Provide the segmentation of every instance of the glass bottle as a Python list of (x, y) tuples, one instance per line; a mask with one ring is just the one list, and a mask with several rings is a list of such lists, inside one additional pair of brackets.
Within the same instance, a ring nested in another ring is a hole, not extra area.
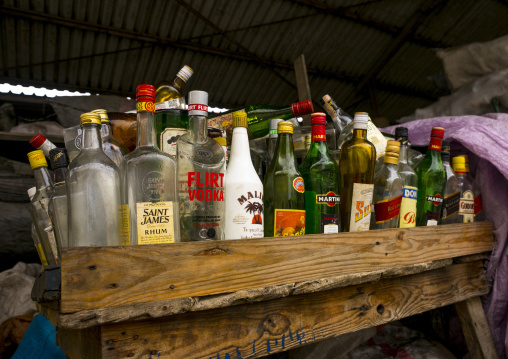
[(99, 115), (101, 120), (101, 131), (102, 146), (104, 153), (119, 167), (124, 156), (130, 152), (124, 145), (113, 137), (112, 132), (111, 126), (108, 115), (106, 110), (102, 109), (98, 109), (91, 112)]
[(124, 210), (128, 213), (128, 225), (124, 225), (128, 231), (123, 233), (123, 244), (130, 244), (134, 245), (170, 243), (179, 242), (180, 238), (179, 223), (179, 206), (177, 193), (176, 168), (176, 161), (169, 155), (159, 150), (157, 146), (154, 109), (155, 87), (151, 85), (138, 85), (136, 90), (137, 106), (137, 145), (135, 150), (124, 157), (120, 170), (122, 182)]
[(304, 191), (305, 193), (304, 181), (298, 169), (295, 155), (292, 136), (293, 132), (293, 124), (288, 121), (283, 121), (278, 123), (278, 138), (274, 157), (267, 171), (264, 182), (264, 193), (265, 212), (264, 233), (265, 237), (271, 237), (301, 235), (305, 235), (305, 202)]
[[(42, 246), (42, 243), (37, 232), (36, 228), (34, 223), (32, 223), (31, 232), (31, 234), (34, 244), (42, 265), (47, 267), (48, 263)], [(31, 202), (36, 192), (36, 187), (30, 187), (27, 192), (30, 200), (30, 202)]]
[(341, 191), (341, 203), (340, 208), (342, 232), (355, 232), (369, 229), (373, 195), (374, 172), (376, 159), (376, 148), (367, 138), (368, 132), (369, 118), (367, 113), (363, 112), (357, 112), (354, 117), (353, 126), (353, 137), (349, 140), (345, 142), (341, 149), (339, 162)]
[(466, 176), (469, 180), (469, 181), (473, 183), (473, 187), (475, 199), (474, 198), (475, 214), (474, 221), (476, 222), (485, 220), (485, 214), (483, 210), (482, 198), (481, 194), (480, 189), (477, 182), (472, 176), (470, 172), (468, 156), (466, 155), (460, 155), (465, 158), (465, 168)]
[(444, 193), (444, 197), (441, 216), (441, 224), (445, 224), (460, 223), (460, 219), (458, 214), (460, 201), (460, 191), (457, 178), (450, 164), (450, 144), (446, 141), (442, 141), (442, 146), (441, 157), (446, 176), (446, 185)]
[(188, 111), (179, 109), (157, 109), (155, 115), (155, 120), (156, 124), (158, 145), (161, 151), (165, 152), (172, 156), (176, 159), (176, 142), (180, 136), (186, 133), (188, 128)]
[(49, 151), (54, 148), (56, 148), (56, 146), (44, 136), (42, 134), (38, 133), (28, 142), (33, 146), (33, 147), (39, 150), (42, 150), (45, 156), (45, 157), (49, 158)]
[(207, 135), (208, 93), (203, 91), (190, 91), (189, 96), (189, 129), (188, 133), (180, 137), (177, 142), (177, 165), (179, 186), (180, 218), (181, 238), (182, 242), (210, 240), (224, 240), (224, 214), (225, 206), (224, 202), (225, 168), (226, 161), (223, 149), (216, 141)]
[(185, 99), (182, 93), (182, 88), (193, 74), (193, 70), (189, 66), (185, 65), (180, 70), (172, 81), (163, 81), (157, 85), (155, 96), (155, 109), (185, 109)]
[(111, 246), (120, 245), (121, 205), (120, 179), (119, 170), (113, 161), (103, 152), (100, 131), (101, 121), (99, 115), (94, 113), (85, 113), (80, 116), (82, 134), (81, 151), (69, 165), (67, 176), (68, 210), (68, 238), (70, 247), (83, 246)]
[(405, 127), (397, 127), (395, 133), (395, 139), (400, 142), (400, 149), (398, 161), (398, 173), (403, 182), (403, 186), (402, 199), (400, 208), (399, 227), (402, 228), (409, 228), (417, 226), (416, 225), (417, 193), (418, 193), (418, 177), (412, 167), (408, 162), (408, 129)]
[(428, 150), (424, 158), (420, 163), (415, 170), (418, 177), (417, 219), (416, 226), (429, 226), (438, 224), (440, 217), (446, 183), (446, 175), (441, 158), (441, 153), (442, 140), (444, 136), (444, 128), (438, 127), (433, 127), (431, 133), (431, 138)]
[(381, 168), (375, 175), (374, 184), (373, 201), (374, 205), (372, 209), (370, 229), (377, 229), (398, 228), (400, 220), (400, 212), (404, 183), (398, 172), (398, 160), (401, 143), (395, 140), (390, 140), (387, 145), (384, 160), (384, 164)]
[(264, 234), (263, 223), (264, 214), (263, 199), (263, 185), (252, 163), (251, 158), (247, 128), (247, 117), (245, 113), (241, 112), (233, 114), (233, 134), (231, 148), (232, 155), (227, 170), (226, 178), (227, 178), (225, 189), (226, 193), (225, 214), (225, 239), (262, 238)]
[(34, 176), (36, 184), (36, 192), (31, 201), (29, 208), (33, 223), (35, 227), (38, 237), (40, 240), (45, 257), (49, 265), (60, 265), (60, 250), (55, 236), (54, 231), (48, 212), (49, 203), (52, 192), (52, 188), (53, 184), (47, 167), (47, 163), (44, 154), (42, 150), (37, 150), (28, 153), (29, 162), (34, 172)]
[(267, 149), (266, 156), (266, 167), (267, 169), (270, 165), (274, 155), (278, 137), (277, 133), (277, 129), (278, 123), (284, 121), (281, 119), (273, 119), (271, 120), (270, 121), (270, 130)]
[(305, 136), (305, 140), (304, 144), (305, 148), (305, 153), (307, 154), (310, 148), (312, 140), (312, 135), (310, 134), (306, 135)]
[(66, 149), (58, 148), (50, 150), (50, 159), (53, 172), (53, 192), (49, 204), (49, 215), (52, 221), (54, 228), (57, 241), (62, 248), (69, 246), (68, 239), (68, 221), (67, 198), (66, 178), (67, 172), (67, 167), (69, 164), (69, 160)]
[(345, 111), (338, 107), (335, 101), (327, 94), (322, 97), (320, 103), (325, 110), (332, 119), (332, 123), (336, 131), (337, 142), (340, 135), (348, 124), (352, 122), (351, 116), (348, 115)]
[(326, 117), (324, 113), (314, 113), (311, 115), (312, 135), (312, 141), (309, 149), (299, 168), (305, 184), (305, 192), (306, 234), (331, 233), (339, 233), (340, 229), (340, 225), (339, 166), (331, 156), (327, 145), (325, 128), (326, 122)]
[(458, 214), (459, 216), (459, 223), (467, 223), (474, 222), (475, 217), (474, 215), (475, 211), (474, 204), (474, 193), (473, 184), (469, 176), (467, 176), (466, 169), (466, 162), (464, 156), (456, 156), (452, 160), (453, 169), (456, 175), (458, 183), (458, 187), (460, 191), (460, 201)]

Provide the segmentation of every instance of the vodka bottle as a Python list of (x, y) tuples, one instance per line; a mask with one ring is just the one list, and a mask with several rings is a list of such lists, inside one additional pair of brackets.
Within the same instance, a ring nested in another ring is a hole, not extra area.
[(137, 90), (137, 145), (135, 150), (124, 157), (121, 167), (124, 209), (128, 214), (128, 225), (124, 225), (128, 231), (124, 233), (123, 244), (141, 244), (173, 243), (180, 241), (179, 220), (179, 207), (177, 194), (176, 167), (176, 162), (170, 155), (159, 150), (157, 146), (154, 109), (155, 88), (151, 85), (138, 85)]
[(208, 93), (203, 91), (190, 91), (189, 96), (189, 129), (188, 133), (180, 137), (177, 142), (177, 163), (179, 187), (180, 217), (181, 238), (183, 242), (210, 240), (224, 240), (224, 206), (225, 170), (226, 159), (222, 147), (213, 139), (208, 137), (207, 132), (208, 100)]
[(42, 150), (45, 156), (45, 157), (49, 158), (49, 151), (54, 148), (57, 148), (54, 144), (41, 134), (37, 133), (29, 142), (32, 146), (39, 150)]
[(121, 244), (119, 235), (121, 219), (120, 177), (118, 168), (114, 163), (103, 151), (100, 133), (101, 120), (99, 115), (94, 113), (83, 113), (81, 117), (82, 138), (80, 154), (70, 163), (67, 175), (68, 205), (68, 235), (70, 247), (83, 246), (112, 246)]
[(400, 208), (399, 227), (402, 228), (406, 228), (415, 227), (416, 223), (417, 196), (418, 190), (418, 178), (414, 170), (408, 162), (408, 129), (405, 127), (397, 127), (395, 133), (395, 139), (400, 142), (400, 149), (398, 161), (398, 173), (403, 182), (403, 188), (402, 199)]
[(164, 81), (157, 85), (155, 100), (155, 109), (185, 109), (185, 99), (182, 93), (182, 88), (193, 74), (193, 70), (189, 66), (184, 65), (172, 81)]
[[(47, 266), (48, 264), (42, 245), (42, 243), (35, 227), (35, 223), (32, 223), (31, 234), (34, 244), (34, 245), (39, 256), (41, 262), (43, 266)], [(31, 202), (36, 192), (36, 187), (32, 187), (27, 190), (30, 201)]]
[(459, 215), (460, 191), (457, 178), (450, 164), (450, 146), (447, 141), (443, 141), (442, 144), (441, 158), (446, 175), (446, 185), (444, 193), (444, 197), (441, 216), (441, 224), (459, 223), (460, 221)]
[(459, 191), (460, 191), (460, 198), (459, 209), (458, 213), (461, 223), (465, 223), (474, 222), (474, 212), (474, 193), (473, 184), (470, 178), (466, 173), (466, 162), (464, 156), (457, 156), (452, 159), (452, 165), (457, 178)]
[(98, 109), (91, 112), (94, 113), (98, 113), (101, 119), (101, 131), (102, 147), (105, 154), (119, 167), (123, 157), (130, 152), (127, 147), (113, 137), (112, 132), (111, 126), (108, 115), (106, 110), (102, 109)]
[(49, 215), (52, 221), (55, 230), (55, 234), (58, 242), (61, 247), (68, 247), (68, 219), (67, 196), (66, 180), (67, 172), (67, 167), (69, 164), (69, 160), (66, 149), (57, 148), (50, 150), (50, 159), (53, 172), (53, 192), (49, 204)]
[(281, 119), (271, 119), (270, 122), (269, 136), (266, 157), (266, 168), (268, 168), (269, 167), (274, 155), (278, 137), (277, 134), (277, 129), (278, 123), (284, 121)]
[(247, 117), (245, 113), (240, 112), (233, 115), (233, 134), (231, 148), (231, 159), (228, 166), (226, 175), (227, 179), (225, 189), (227, 193), (225, 207), (225, 239), (262, 238), (264, 233), (263, 226), (264, 211), (263, 202), (263, 185), (252, 163), (251, 158), (247, 128)]

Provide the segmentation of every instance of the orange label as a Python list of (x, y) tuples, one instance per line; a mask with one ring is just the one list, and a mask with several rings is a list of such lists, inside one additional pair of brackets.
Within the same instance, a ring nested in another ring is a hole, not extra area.
[(304, 181), (302, 177), (298, 177), (293, 180), (293, 186), (296, 191), (300, 193), (304, 193), (305, 189), (304, 188)]
[(155, 111), (155, 107), (153, 102), (137, 102), (137, 112), (150, 112), (154, 113)]
[(305, 235), (305, 210), (297, 210), (275, 209), (274, 234), (275, 237), (284, 236)]

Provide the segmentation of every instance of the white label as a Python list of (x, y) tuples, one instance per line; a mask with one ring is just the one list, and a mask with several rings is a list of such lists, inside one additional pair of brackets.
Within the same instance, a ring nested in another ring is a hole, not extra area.
[(149, 244), (174, 243), (173, 202), (169, 201), (167, 202), (158, 202), (154, 203), (150, 202), (136, 203), (137, 229), (138, 245)]
[(369, 120), (367, 127), (367, 139), (375, 146), (376, 152), (376, 158), (378, 159), (383, 156), (384, 156), (386, 147), (387, 145), (387, 140), (373, 123), (373, 122)]
[(373, 194), (374, 184), (368, 184), (354, 183), (353, 185), (352, 204), (350, 222), (350, 232), (362, 231), (369, 230), (372, 205)]
[(263, 222), (264, 218), (263, 193), (263, 186), (259, 184), (247, 183), (232, 183), (226, 182), (226, 190), (227, 194), (226, 198), (225, 235), (225, 239), (263, 238), (264, 234), (264, 227)]
[(325, 234), (330, 233), (338, 233), (338, 225), (324, 225), (323, 228), (324, 228), (324, 232)]
[(176, 143), (179, 137), (185, 134), (188, 130), (181, 128), (167, 128), (161, 133), (160, 138), (161, 150), (166, 153), (172, 156), (176, 157)]
[(182, 100), (184, 99), (180, 97), (171, 100), (165, 101), (161, 103), (156, 104), (155, 107), (156, 110), (161, 109), (178, 109), (183, 108), (183, 104), (186, 102)]
[(460, 199), (459, 208), (459, 215), (463, 216), (463, 223), (467, 223), (474, 222), (474, 193), (470, 190), (466, 190)]
[(431, 219), (427, 220), (427, 226), (435, 226), (439, 223), (438, 222), (437, 220), (429, 220)]

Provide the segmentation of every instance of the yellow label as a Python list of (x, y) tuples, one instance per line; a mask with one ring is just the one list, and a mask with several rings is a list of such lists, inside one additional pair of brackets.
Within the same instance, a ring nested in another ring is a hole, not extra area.
[(400, 228), (410, 228), (416, 226), (416, 220), (417, 198), (417, 188), (409, 186), (404, 186), (403, 193), (400, 210)]
[(120, 206), (120, 221), (121, 229), (120, 227), (121, 239), (121, 245), (130, 245), (130, 235), (129, 214), (129, 210), (128, 203), (124, 205)]
[(350, 222), (350, 232), (353, 232), (369, 230), (373, 196), (374, 185), (370, 184), (354, 183), (353, 186), (352, 200), (352, 204)]
[(153, 102), (148, 102), (148, 101), (146, 102), (137, 102), (137, 112), (155, 112), (155, 107)]
[(48, 263), (42, 248), (42, 244), (40, 242), (38, 243), (37, 244), (36, 249), (39, 255), (41, 262), (43, 266), (47, 266), (48, 264)]
[(305, 235), (305, 210), (276, 209), (275, 209), (274, 232), (274, 237), (283, 236)]
[(376, 150), (376, 159), (378, 159), (383, 156), (384, 156), (386, 147), (387, 145), (387, 140), (374, 124), (372, 121), (369, 121), (367, 127), (367, 138), (374, 146)]
[(155, 203), (149, 202), (136, 203), (138, 245), (148, 244), (175, 243), (174, 233), (173, 202), (169, 201), (167, 202), (157, 202)]
[(38, 150), (28, 153), (29, 162), (32, 169), (33, 169), (41, 167), (47, 167), (47, 163), (46, 159), (42, 150)]

